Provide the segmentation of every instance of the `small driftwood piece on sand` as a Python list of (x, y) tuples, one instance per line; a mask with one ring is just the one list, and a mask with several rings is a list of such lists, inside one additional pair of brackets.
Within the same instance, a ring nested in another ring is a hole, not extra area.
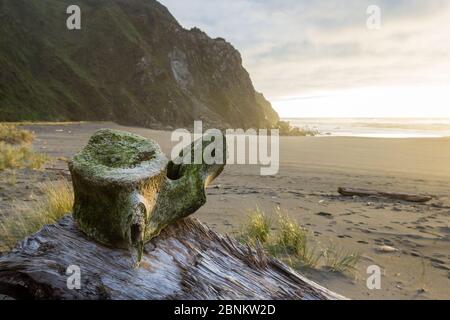
[(338, 190), (339, 193), (344, 196), (349, 196), (372, 197), (382, 197), (391, 199), (407, 201), (409, 202), (424, 203), (433, 200), (431, 196), (411, 194), (405, 193), (396, 193), (384, 192), (372, 190), (360, 189), (340, 187)]
[[(219, 235), (194, 219), (186, 218), (164, 229), (159, 236), (146, 243), (140, 266), (137, 270), (129, 267), (131, 251), (124, 249), (111, 248), (92, 241), (79, 230), (71, 216), (66, 216), (56, 224), (47, 226), (40, 231), (21, 242), (14, 250), (0, 258), (0, 294), (19, 299), (186, 299), (342, 299), (344, 298), (302, 277), (280, 262), (267, 256), (263, 251), (244, 246), (232, 239)], [(80, 289), (69, 289), (67, 283), (70, 276), (66, 274), (68, 266), (78, 266), (80, 270)]]

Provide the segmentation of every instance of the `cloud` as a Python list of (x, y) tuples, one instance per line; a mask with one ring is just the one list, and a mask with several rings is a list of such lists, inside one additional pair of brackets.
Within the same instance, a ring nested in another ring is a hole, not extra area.
[[(303, 0), (225, 0), (161, 0), (184, 27), (198, 26), (213, 37), (224, 37), (241, 52), (245, 66), (251, 74), (255, 87), (273, 99), (310, 93), (316, 91), (336, 90), (372, 86), (418, 85), (445, 84), (450, 82), (450, 4), (444, 0), (345, 0), (321, 0), (317, 1)], [(382, 26), (380, 30), (367, 30), (366, 25), (367, 15), (366, 10), (369, 5), (378, 5), (382, 11)]]

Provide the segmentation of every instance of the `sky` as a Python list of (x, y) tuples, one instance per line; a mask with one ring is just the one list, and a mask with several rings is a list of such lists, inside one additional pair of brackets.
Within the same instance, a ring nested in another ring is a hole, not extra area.
[[(223, 37), (240, 51), (244, 66), (250, 73), (255, 88), (266, 96), (282, 117), (450, 117), (450, 1), (445, 0), (218, 0), (160, 0), (185, 28), (198, 27), (213, 37)], [(367, 22), (373, 22), (375, 17), (369, 7), (374, 5), (380, 9), (380, 28), (367, 28)]]

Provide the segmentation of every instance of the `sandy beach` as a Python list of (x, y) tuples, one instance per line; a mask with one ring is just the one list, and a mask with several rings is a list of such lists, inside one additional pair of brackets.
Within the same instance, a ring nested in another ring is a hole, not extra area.
[[(356, 275), (350, 276), (316, 270), (301, 270), (305, 275), (324, 286), (347, 297), (357, 299), (450, 299), (450, 138), (432, 138), (394, 139), (343, 137), (280, 137), (280, 170), (276, 176), (260, 176), (258, 166), (229, 165), (209, 189), (207, 204), (193, 215), (219, 232), (237, 235), (248, 211), (258, 205), (269, 214), (278, 206), (311, 231), (314, 245), (331, 244), (362, 254)], [(50, 168), (41, 173), (17, 173), (17, 187), (0, 189), (1, 203), (0, 214), (6, 215), (14, 202), (26, 201), (35, 196), (34, 182), (55, 178), (62, 173), (54, 168), (65, 168), (66, 164), (61, 159), (71, 157), (85, 145), (89, 137), (98, 129), (106, 127), (129, 131), (156, 140), (168, 155), (173, 145), (170, 141), (170, 132), (120, 126), (112, 123), (82, 123), (66, 125), (31, 125), (25, 127), (37, 133), (33, 148), (56, 159)], [(336, 190), (343, 186), (398, 192), (407, 192), (434, 195), (434, 199), (425, 205), (385, 199), (340, 196)], [(366, 270), (369, 265), (379, 265), (383, 271), (381, 290), (369, 290), (366, 285)], [(375, 249), (381, 245), (389, 245), (399, 250), (392, 253), (381, 253)], [(0, 173), (0, 185), (4, 185), (7, 173)]]

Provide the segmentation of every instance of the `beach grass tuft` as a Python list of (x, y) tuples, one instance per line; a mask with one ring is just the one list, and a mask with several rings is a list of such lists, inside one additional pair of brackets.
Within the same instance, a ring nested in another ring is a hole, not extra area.
[(333, 272), (352, 273), (356, 270), (356, 266), (360, 259), (360, 255), (337, 248), (333, 245), (323, 249), (317, 247), (310, 238), (311, 231), (303, 227), (294, 219), (284, 212), (279, 207), (275, 211), (274, 218), (268, 215), (258, 207), (250, 213), (245, 224), (242, 228), (243, 231), (239, 238), (241, 242), (247, 243), (253, 245), (257, 242), (260, 242), (269, 254), (283, 261), (292, 267), (297, 268), (317, 268), (320, 266), (324, 266), (326, 270)]
[(269, 217), (257, 206), (254, 210), (252, 210), (248, 213), (247, 220), (243, 227), (241, 234), (242, 241), (247, 242), (254, 244), (258, 242), (262, 244), (267, 243), (268, 239), (273, 223), (272, 219)]
[(279, 209), (277, 209), (278, 220), (278, 224), (279, 228), (278, 233), (276, 240), (276, 244), (290, 254), (297, 254), (302, 251), (304, 251), (307, 244), (307, 238), (306, 231), (293, 219)]
[(70, 183), (66, 180), (61, 180), (57, 181), (42, 183), (40, 189), (44, 195), (31, 205), (20, 204), (16, 206), (11, 214), (5, 217), (0, 220), (0, 251), (10, 250), (15, 246), (17, 242), (34, 233), (41, 229), (44, 225), (54, 223), (72, 210), (74, 198), (72, 187)]
[(308, 238), (309, 231), (301, 226), (297, 221), (284, 212), (279, 207), (276, 210), (278, 229), (274, 237), (274, 242), (269, 249), (272, 254), (283, 259), (283, 256), (291, 266), (297, 266), (313, 268), (317, 266), (320, 259), (320, 254), (317, 254), (315, 248), (311, 248), (310, 242)]
[(41, 169), (42, 167), (49, 159), (47, 156), (33, 151), (30, 145), (21, 145), (17, 146), (0, 142), (0, 171), (7, 169), (17, 169), (24, 168), (37, 169)]
[(18, 129), (16, 125), (0, 123), (0, 142), (13, 145), (22, 144), (27, 144), (33, 142), (34, 138), (34, 134), (28, 130)]
[(322, 254), (325, 259), (325, 268), (333, 272), (348, 273), (353, 273), (356, 269), (356, 267), (361, 257), (359, 253), (350, 252), (342, 248), (338, 248), (334, 245), (332, 245), (325, 250), (324, 250)]
[(18, 129), (16, 125), (0, 123), (0, 171), (8, 169), (18, 169), (22, 168), (41, 169), (44, 163), (48, 161), (48, 157), (42, 154), (34, 152), (31, 145), (34, 139), (34, 134), (27, 130)]

